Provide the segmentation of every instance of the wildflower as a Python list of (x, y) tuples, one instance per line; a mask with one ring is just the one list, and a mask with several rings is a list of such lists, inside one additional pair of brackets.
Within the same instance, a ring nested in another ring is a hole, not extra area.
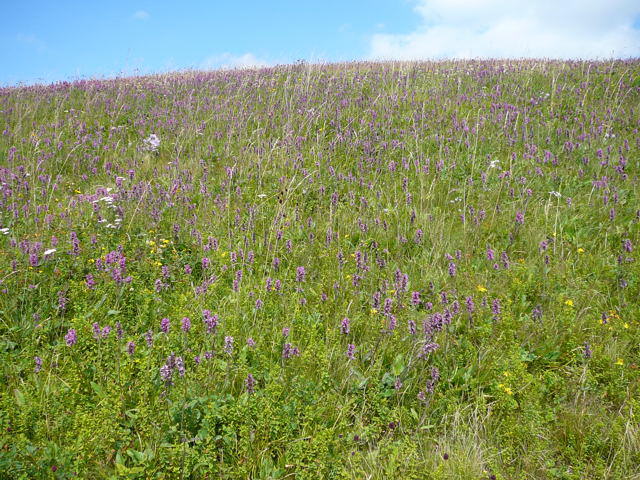
[(484, 286), (479, 284), (479, 285), (476, 286), (477, 291), (484, 293), (482, 292), (487, 292), (487, 290)]
[(296, 272), (296, 282), (304, 282), (306, 274), (306, 271), (304, 267), (302, 266), (298, 266)]
[(543, 312), (542, 314), (542, 309), (541, 305), (537, 305), (532, 311), (532, 318), (537, 321), (538, 321), (542, 318)]
[(290, 332), (290, 328), (288, 327), (283, 327), (282, 331), (282, 335), (285, 339), (286, 338), (289, 336)]
[(517, 211), (515, 219), (516, 223), (521, 225), (524, 224), (524, 215), (521, 211)]
[(411, 301), (412, 305), (417, 306), (421, 303), (420, 294), (420, 292), (418, 291), (414, 291), (413, 293), (412, 291), (412, 296)]
[(43, 362), (41, 358), (39, 356), (35, 356), (34, 360), (35, 364), (35, 370), (34, 368), (35, 373), (37, 373), (41, 371)]
[(351, 344), (349, 344), (347, 350), (346, 355), (349, 361), (350, 360), (354, 360), (355, 358), (355, 353), (356, 349), (355, 345)]
[(154, 331), (150, 330), (146, 332), (145, 336), (145, 340), (148, 347), (148, 348), (152, 348), (153, 346), (153, 332)]
[(473, 313), (475, 309), (475, 305), (472, 297), (471, 296), (467, 296), (465, 301), (466, 305), (467, 312), (470, 314), (472, 314)]
[(501, 312), (501, 308), (499, 300), (497, 298), (493, 300), (492, 305), (492, 312), (494, 315), (494, 317), (492, 318), (496, 319), (498, 318)]
[(177, 357), (175, 361), (176, 368), (178, 371), (179, 376), (184, 377), (186, 371), (182, 357)]
[(410, 335), (414, 335), (417, 333), (417, 329), (416, 324), (414, 320), (410, 319), (408, 322), (408, 328)]
[(256, 382), (254, 378), (251, 373), (249, 373), (245, 381), (246, 390), (249, 395), (253, 394), (255, 390), (255, 386)]
[(228, 355), (232, 355), (233, 351), (233, 347), (234, 339), (232, 336), (226, 336), (225, 339), (225, 343), (224, 350)]
[(453, 277), (456, 275), (456, 267), (455, 263), (451, 262), (450, 261), (449, 268), (449, 274), (452, 278)]
[(168, 334), (170, 326), (170, 322), (169, 318), (163, 318), (161, 321), (160, 328), (163, 333)]
[(350, 332), (350, 320), (346, 317), (342, 319), (341, 326), (341, 333), (345, 335), (349, 334)]
[(132, 356), (135, 352), (135, 348), (136, 346), (134, 342), (133, 341), (129, 341), (127, 344), (127, 353)]
[(418, 358), (426, 358), (429, 354), (434, 352), (439, 348), (439, 344), (431, 342), (429, 342), (424, 344), (421, 351), (418, 355)]
[(589, 343), (585, 341), (584, 346), (584, 350), (583, 354), (585, 359), (590, 359), (592, 356), (592, 351)]
[(574, 306), (574, 302), (570, 299), (568, 299), (564, 302), (568, 307), (572, 307)]
[(189, 317), (184, 317), (181, 322), (181, 329), (186, 333), (188, 333), (191, 328), (191, 322)]
[(77, 336), (76, 331), (75, 329), (69, 329), (67, 333), (64, 338), (65, 338), (66, 345), (70, 347), (76, 344), (77, 340)]
[(160, 375), (163, 381), (168, 383), (170, 381), (171, 377), (171, 371), (169, 366), (165, 364), (160, 369)]
[(151, 152), (157, 152), (160, 145), (160, 138), (155, 134), (150, 134), (148, 137), (143, 140), (143, 147), (147, 150)]
[(257, 345), (256, 344), (255, 340), (251, 337), (250, 336), (247, 340), (247, 345), (249, 348), (253, 348)]
[(624, 364), (624, 360), (622, 358), (618, 358), (616, 362), (615, 363), (616, 365), (623, 366)]
[(207, 328), (207, 333), (211, 334), (211, 333), (215, 332), (216, 326), (217, 328), (219, 318), (217, 314), (212, 316), (210, 311), (208, 310), (204, 310), (203, 313), (203, 320)]
[(282, 354), (282, 358), (284, 359), (288, 359), (295, 356), (299, 356), (300, 352), (298, 348), (289, 343), (285, 343), (283, 346)]
[(44, 251), (43, 256), (45, 257), (49, 256), (53, 254), (57, 251), (55, 248), (51, 248)]

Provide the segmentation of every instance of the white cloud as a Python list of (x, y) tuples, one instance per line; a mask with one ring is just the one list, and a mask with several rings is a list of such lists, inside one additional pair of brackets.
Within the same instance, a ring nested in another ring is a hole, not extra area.
[(144, 21), (149, 19), (150, 15), (147, 11), (143, 10), (137, 10), (132, 16), (132, 18), (136, 20), (140, 20)]
[(253, 53), (247, 53), (237, 56), (230, 53), (225, 53), (217, 55), (211, 56), (202, 61), (199, 68), (206, 69), (245, 69), (266, 67), (272, 65), (272, 63), (266, 60), (258, 58)]
[(640, 2), (632, 0), (416, 0), (415, 10), (422, 18), (422, 24), (417, 30), (406, 34), (374, 34), (371, 39), (369, 57), (376, 59), (397, 59), (404, 60), (442, 58), (467, 58), (486, 57), (490, 58), (523, 57), (554, 58), (592, 58), (635, 57), (640, 56), (640, 30), (633, 28), (634, 19), (640, 14)]

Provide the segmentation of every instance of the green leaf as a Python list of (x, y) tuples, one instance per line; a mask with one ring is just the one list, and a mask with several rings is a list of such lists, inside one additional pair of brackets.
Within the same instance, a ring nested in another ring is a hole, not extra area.
[(403, 356), (402, 354), (398, 354), (395, 358), (392, 367), (392, 371), (395, 376), (398, 377), (401, 375), (405, 367), (403, 360)]
[(20, 390), (16, 389), (14, 391), (14, 395), (16, 399), (17, 404), (21, 407), (23, 407), (25, 403), (25, 399), (23, 394)]
[(94, 382), (90, 382), (91, 386), (94, 391), (100, 398), (104, 398), (106, 395), (102, 387)]

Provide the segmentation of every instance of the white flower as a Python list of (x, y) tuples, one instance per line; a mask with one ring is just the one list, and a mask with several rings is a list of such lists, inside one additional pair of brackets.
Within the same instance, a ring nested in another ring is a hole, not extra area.
[(160, 138), (155, 134), (151, 134), (145, 139), (144, 139), (143, 143), (146, 149), (153, 152), (157, 151), (160, 145)]
[(559, 192), (555, 191), (550, 191), (549, 194), (556, 196), (558, 198), (560, 198), (562, 196)]
[(0, 233), (5, 234), (3, 235), (8, 235), (9, 233), (9, 228), (0, 228)]
[(46, 256), (50, 255), (56, 252), (58, 250), (54, 248), (51, 249), (47, 249), (49, 250), (44, 251), (43, 255)]
[(258, 194), (257, 197), (262, 199), (263, 198), (264, 198), (268, 195), (264, 194)]
[(490, 162), (489, 168), (495, 168), (497, 167), (500, 160), (496, 159), (495, 159)]

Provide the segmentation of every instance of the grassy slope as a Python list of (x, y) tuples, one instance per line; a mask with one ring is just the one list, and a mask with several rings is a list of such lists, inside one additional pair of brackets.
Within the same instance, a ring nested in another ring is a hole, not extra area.
[[(640, 66), (639, 62), (565, 63), (533, 61), (395, 63), (281, 67), (256, 71), (182, 74), (2, 90), (0, 94), (1, 224), (10, 230), (0, 237), (0, 357), (2, 365), (0, 471), (12, 478), (102, 478), (119, 475), (128, 478), (336, 478), (637, 478), (640, 454), (638, 417), (639, 220)], [(184, 359), (186, 374), (163, 383), (159, 370), (172, 352)], [(95, 266), (118, 248), (127, 262), (120, 283), (110, 264), (105, 272)], [(209, 334), (202, 319), (205, 308), (220, 316), (215, 333)], [(153, 132), (162, 140), (157, 153), (145, 150), (143, 140)], [(94, 340), (92, 323), (114, 328), (106, 339)], [(299, 348), (300, 356), (281, 358), (285, 342)], [(71, 328), (77, 331), (78, 343), (67, 347), (64, 337)], [(440, 347), (420, 359), (420, 351), (432, 341)], [(255, 393), (247, 393), (247, 375), (255, 377)], [(189, 333), (179, 329), (184, 316), (192, 319)], [(161, 333), (160, 319), (170, 318), (169, 334)], [(235, 339), (232, 353), (225, 352), (225, 336)], [(305, 280), (296, 282), (298, 267), (305, 267)], [(349, 334), (340, 332), (344, 317), (349, 319)], [(347, 359), (348, 344), (355, 345), (355, 359)], [(42, 358), (42, 371), (34, 372), (35, 356)], [(77, 253), (73, 254), (72, 231), (78, 236)], [(93, 275), (96, 287), (87, 287), (86, 275)], [(585, 341), (593, 354), (585, 359)]]

